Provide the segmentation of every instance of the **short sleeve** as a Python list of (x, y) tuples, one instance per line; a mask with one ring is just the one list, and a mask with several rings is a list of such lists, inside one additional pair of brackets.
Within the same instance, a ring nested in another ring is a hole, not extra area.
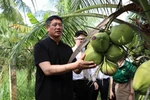
[(46, 48), (38, 43), (34, 46), (34, 61), (35, 65), (37, 65), (42, 62), (46, 61), (50, 61), (50, 59), (48, 55), (48, 50), (46, 50)]

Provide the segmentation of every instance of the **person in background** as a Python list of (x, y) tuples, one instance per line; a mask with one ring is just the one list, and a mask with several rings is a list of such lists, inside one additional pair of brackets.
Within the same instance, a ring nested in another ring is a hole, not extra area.
[[(129, 61), (126, 60), (126, 57), (124, 57), (118, 61), (118, 65), (119, 67), (115, 75), (113, 77), (112, 75), (112, 80), (110, 88), (110, 99), (113, 99), (114, 96), (116, 97), (116, 100), (135, 100), (135, 96), (134, 91), (132, 87), (132, 83), (135, 72), (137, 68)], [(113, 88), (112, 83), (115, 82), (115, 95), (114, 95)]]
[(76, 69), (80, 70), (90, 68), (96, 67), (96, 64), (93, 63), (93, 61), (84, 61), (85, 54), (82, 55), (78, 60), (74, 60), (72, 63), (68, 63), (69, 59), (71, 56), (73, 52), (71, 47), (61, 41), (60, 38), (62, 35), (63, 26), (62, 22), (62, 18), (56, 15), (53, 15), (48, 18), (45, 23), (46, 23), (46, 29), (48, 32), (48, 37), (44, 38), (46, 39), (41, 40), (35, 44), (34, 49), (34, 60), (36, 67), (36, 73), (35, 92), (35, 99), (38, 100), (73, 100), (73, 86), (72, 75), (72, 71)]
[(109, 99), (110, 100), (116, 100), (115, 87), (115, 82), (114, 82), (112, 77), (110, 77), (110, 88), (109, 86), (110, 90), (109, 96), (110, 94)]
[(97, 71), (98, 66), (95, 68), (90, 69), (93, 74), (91, 75), (93, 76), (92, 79), (93, 80), (95, 89), (93, 93), (93, 100), (97, 100), (98, 94), (99, 92), (100, 94), (101, 100), (108, 100), (109, 96), (108, 98), (109, 84), (110, 76), (103, 74), (100, 70), (97, 76), (94, 76), (96, 69)]
[[(80, 74), (75, 74), (77, 73), (73, 72), (73, 84), (74, 96), (74, 100), (92, 100), (92, 93), (93, 87), (90, 85), (93, 83), (89, 82), (90, 77), (90, 73), (89, 69), (85, 69), (87, 70), (82, 70)], [(72, 48), (74, 52), (77, 48), (83, 41), (87, 36), (87, 32), (84, 31), (84, 30), (80, 30), (76, 32), (75, 35), (74, 40), (75, 38), (75, 46)], [(83, 48), (78, 54), (76, 57), (76, 59), (79, 59), (84, 51), (85, 51), (85, 48)]]

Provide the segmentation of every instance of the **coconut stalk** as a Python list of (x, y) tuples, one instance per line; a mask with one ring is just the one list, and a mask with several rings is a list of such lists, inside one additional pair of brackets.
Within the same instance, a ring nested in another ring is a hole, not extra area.
[(16, 75), (16, 57), (13, 57), (11, 60), (11, 62), (9, 68), (9, 80), (10, 82), (9, 81), (10, 85), (10, 100), (17, 100), (17, 88)]

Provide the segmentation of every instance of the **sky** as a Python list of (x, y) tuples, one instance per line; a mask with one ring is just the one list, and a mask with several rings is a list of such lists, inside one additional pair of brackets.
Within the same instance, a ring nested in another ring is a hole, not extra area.
[[(36, 6), (35, 4), (36, 8), (36, 10), (39, 11), (41, 10), (46, 11), (50, 10), (53, 11), (57, 11), (56, 7), (55, 9), (56, 0), (32, 0), (37, 2), (35, 2)], [(35, 13), (31, 0), (23, 0), (24, 3), (29, 6), (33, 14), (34, 13)], [(24, 22), (29, 25), (31, 25), (31, 24), (28, 18), (26, 18), (28, 17), (24, 18)], [(37, 17), (38, 20), (42, 19), (38, 17)], [(51, 2), (50, 3), (50, 1), (51, 1)]]
[[(36, 6), (37, 10), (44, 10), (45, 11), (49, 10), (56, 11), (55, 5), (57, 0), (33, 0), (36, 1), (37, 8)], [(31, 2), (31, 0), (23, 0), (23, 2), (25, 2), (31, 9), (33, 13), (34, 11), (33, 6)], [(131, 0), (124, 0), (122, 1), (124, 5), (125, 4), (129, 2)]]
[[(49, 10), (56, 11), (55, 4), (55, 0), (33, 0), (37, 2), (36, 3), (35, 2), (37, 10), (42, 10), (46, 11)], [(30, 7), (32, 12), (34, 12), (33, 6), (31, 0), (23, 0), (23, 2), (24, 2)], [(54, 2), (49, 2), (52, 1)]]
[[(36, 3), (36, 7), (38, 11), (40, 10), (49, 11), (47, 10), (56, 11), (58, 10), (56, 9), (55, 6), (57, 0), (33, 0), (36, 1), (35, 5)], [(23, 2), (25, 2), (30, 8), (33, 13), (35, 12), (33, 8), (33, 6), (31, 0), (23, 0)], [(117, 18), (124, 20), (126, 20), (126, 15), (127, 17), (128, 13), (124, 13), (122, 14)], [(123, 4), (125, 4), (129, 2), (131, 0), (123, 0)]]

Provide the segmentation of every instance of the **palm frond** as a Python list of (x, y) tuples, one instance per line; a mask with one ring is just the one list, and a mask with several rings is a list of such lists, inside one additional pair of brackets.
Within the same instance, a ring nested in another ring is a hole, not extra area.
[[(23, 23), (23, 19), (21, 13), (17, 10), (11, 6), (8, 8), (3, 10), (2, 14), (8, 19), (6, 20), (12, 21), (14, 23)], [(15, 17), (14, 18), (14, 16), (15, 16)]]
[(38, 23), (39, 23), (39, 22), (32, 13), (27, 13), (27, 15), (32, 25), (33, 23), (33, 25)]
[(26, 33), (30, 32), (31, 29), (32, 28), (26, 25), (16, 24), (11, 24), (10, 23), (9, 28), (13, 28), (17, 30), (19, 33)]

